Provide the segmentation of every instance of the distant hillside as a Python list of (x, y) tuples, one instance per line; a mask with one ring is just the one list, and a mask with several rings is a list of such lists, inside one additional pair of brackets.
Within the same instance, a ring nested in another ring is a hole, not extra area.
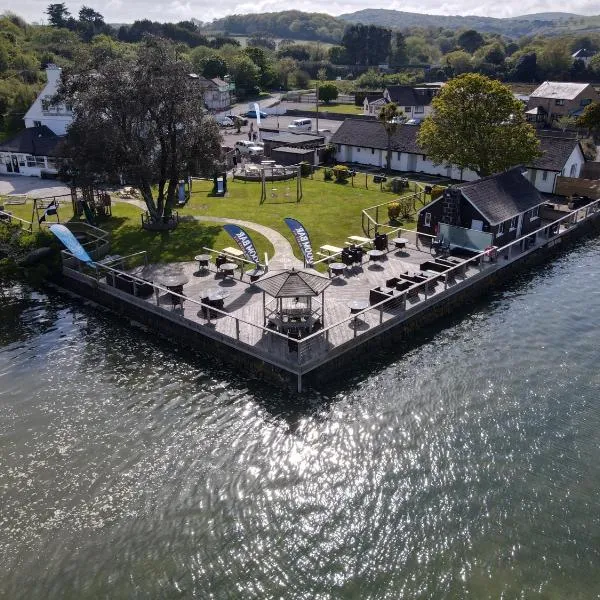
[(440, 27), (450, 29), (474, 29), (481, 32), (497, 33), (516, 38), (525, 35), (534, 35), (540, 33), (557, 33), (565, 31), (584, 29), (587, 22), (595, 29), (598, 25), (598, 17), (588, 17), (570, 13), (559, 13), (553, 12), (532, 14), (509, 18), (498, 18), (475, 16), (459, 16), (433, 15), (382, 9), (366, 9), (359, 11), (338, 16), (346, 22), (380, 25), (400, 29), (415, 27)]
[(236, 15), (231, 15), (214, 21), (204, 27), (205, 32), (216, 31), (228, 34), (249, 35), (256, 33), (266, 33), (275, 37), (330, 42), (338, 42), (342, 37), (346, 22), (327, 14), (315, 13), (309, 13), (294, 10), (272, 13), (267, 13)]

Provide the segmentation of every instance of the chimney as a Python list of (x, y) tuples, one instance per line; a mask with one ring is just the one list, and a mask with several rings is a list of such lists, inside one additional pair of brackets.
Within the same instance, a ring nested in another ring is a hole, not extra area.
[(62, 69), (54, 64), (51, 63), (47, 65), (46, 70), (47, 79), (48, 83), (58, 83), (61, 75)]

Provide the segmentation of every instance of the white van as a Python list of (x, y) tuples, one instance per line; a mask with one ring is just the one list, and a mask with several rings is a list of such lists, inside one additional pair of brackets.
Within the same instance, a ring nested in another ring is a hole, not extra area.
[(312, 122), (310, 118), (302, 118), (293, 120), (291, 124), (288, 125), (288, 129), (295, 131), (310, 131), (312, 127)]

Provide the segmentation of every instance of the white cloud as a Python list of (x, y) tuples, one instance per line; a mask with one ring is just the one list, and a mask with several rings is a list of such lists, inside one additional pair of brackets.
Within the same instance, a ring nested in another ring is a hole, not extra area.
[[(174, 21), (192, 18), (207, 21), (230, 14), (238, 13), (273, 12), (274, 6), (272, 2), (265, 0), (245, 1), (241, 3), (231, 0), (222, 0), (216, 3), (205, 0), (171, 0), (166, 3), (149, 3), (145, 0), (106, 0), (82, 2), (66, 2), (71, 13), (76, 15), (82, 5), (90, 5), (104, 16), (106, 21), (123, 23), (145, 18), (158, 21)], [(538, 12), (558, 12), (572, 9), (579, 14), (596, 14), (600, 12), (597, 0), (579, 0), (577, 7), (567, 6), (558, 0), (508, 0), (502, 3), (495, 0), (447, 0), (440, 4), (439, 0), (415, 0), (408, 4), (399, 0), (392, 0), (380, 8), (435, 14), (507, 17)], [(46, 21), (45, 9), (52, 0), (23, 0), (10, 9), (31, 22)], [(363, 0), (347, 0), (326, 3), (326, 12), (337, 15), (369, 8)], [(323, 3), (316, 0), (304, 0), (301, 5), (295, 4), (277, 6), (277, 10), (298, 9), (309, 12), (324, 12)]]

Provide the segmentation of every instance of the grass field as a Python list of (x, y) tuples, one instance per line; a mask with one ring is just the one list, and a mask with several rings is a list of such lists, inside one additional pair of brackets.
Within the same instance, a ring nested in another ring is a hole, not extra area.
[[(204, 246), (218, 250), (234, 244), (230, 236), (217, 224), (184, 221), (172, 232), (149, 232), (141, 229), (140, 208), (121, 202), (112, 202), (112, 217), (98, 221), (97, 226), (111, 232), (111, 253), (125, 256), (140, 251), (147, 250), (149, 262), (172, 262), (193, 260), (194, 256), (200, 253)], [(270, 257), (274, 251), (272, 244), (264, 236), (253, 232), (252, 237), (261, 258), (266, 251)], [(32, 213), (32, 205), (29, 201), (26, 205), (13, 205), (5, 207), (14, 215), (29, 221)], [(60, 205), (59, 214), (61, 223), (73, 219), (72, 205), (68, 202)], [(46, 220), (50, 223), (57, 222), (55, 217), (51, 216)], [(36, 223), (33, 229), (37, 229)]]
[[(303, 199), (296, 204), (296, 181), (267, 183), (268, 199), (260, 205), (260, 183), (234, 181), (228, 183), (228, 197), (218, 198), (210, 196), (213, 182), (195, 181), (190, 201), (180, 214), (201, 214), (247, 220), (265, 225), (278, 231), (290, 241), (297, 257), (301, 259), (301, 254), (295, 243), (291, 233), (283, 221), (284, 217), (292, 217), (301, 221), (308, 231), (315, 250), (325, 244), (343, 246), (349, 235), (362, 235), (361, 211), (367, 207), (393, 200), (397, 195), (380, 191), (376, 189), (352, 188), (349, 182), (345, 185), (314, 179), (302, 179)], [(415, 228), (415, 222), (405, 223), (406, 228)], [(276, 198), (271, 197), (271, 189), (276, 189)], [(289, 198), (284, 197), (289, 187)]]
[[(323, 244), (342, 246), (349, 235), (362, 235), (361, 210), (398, 198), (397, 194), (361, 187), (322, 181), (323, 171), (319, 171), (313, 180), (302, 178), (303, 199), (296, 203), (296, 181), (267, 183), (268, 199), (260, 204), (260, 183), (228, 181), (228, 197), (211, 197), (212, 181), (194, 180), (190, 201), (179, 213), (181, 217), (202, 215), (245, 220), (264, 225), (278, 231), (289, 240), (296, 256), (301, 259), (301, 253), (283, 219), (287, 216), (297, 218), (307, 228), (315, 251)], [(146, 249), (150, 262), (190, 261), (204, 246), (218, 250), (235, 244), (219, 224), (203, 223), (183, 220), (173, 232), (148, 232), (141, 229), (140, 209), (130, 204), (112, 201), (112, 217), (98, 222), (98, 226), (111, 232), (112, 238), (111, 253), (125, 255)], [(249, 230), (260, 257), (266, 252), (272, 258), (274, 250), (270, 242), (262, 235)], [(25, 205), (12, 205), (5, 207), (16, 216), (30, 221), (32, 214), (32, 205), (30, 201)], [(71, 202), (61, 204), (59, 215), (62, 222), (73, 219)], [(404, 223), (405, 228), (415, 228), (415, 222)], [(47, 222), (56, 222), (55, 217), (49, 217)]]

